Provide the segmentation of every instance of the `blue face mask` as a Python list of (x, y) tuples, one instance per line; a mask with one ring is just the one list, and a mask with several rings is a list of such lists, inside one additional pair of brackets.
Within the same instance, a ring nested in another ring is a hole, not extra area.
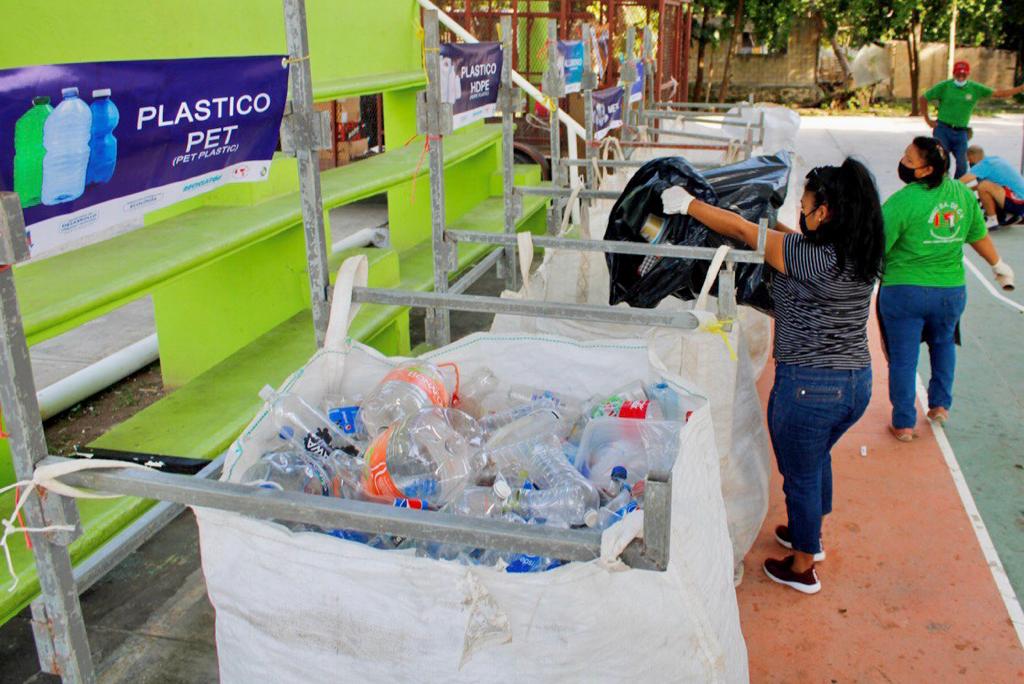
[(967, 82), (967, 79), (956, 79), (955, 78), (954, 83), (957, 87), (961, 87), (961, 88), (965, 86)]

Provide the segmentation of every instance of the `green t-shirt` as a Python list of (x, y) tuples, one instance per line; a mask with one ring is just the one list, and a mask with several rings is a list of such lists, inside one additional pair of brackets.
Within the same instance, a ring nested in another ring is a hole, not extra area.
[(990, 97), (994, 90), (979, 83), (968, 80), (963, 87), (958, 87), (953, 80), (944, 80), (925, 92), (924, 97), (929, 101), (939, 100), (938, 121), (953, 127), (964, 128), (969, 126), (970, 117), (975, 106), (980, 100)]
[(977, 242), (988, 234), (984, 218), (975, 196), (964, 184), (946, 177), (937, 188), (931, 189), (919, 182), (910, 183), (889, 197), (883, 206), (883, 213), (886, 243), (885, 268), (881, 285), (911, 285), (941, 287), (955, 287), (964, 285), (963, 244)]

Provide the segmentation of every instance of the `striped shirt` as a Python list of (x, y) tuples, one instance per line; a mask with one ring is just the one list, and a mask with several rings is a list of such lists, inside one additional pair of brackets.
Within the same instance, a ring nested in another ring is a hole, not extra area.
[(867, 324), (874, 283), (867, 283), (855, 277), (848, 263), (843, 270), (838, 269), (835, 249), (830, 245), (818, 245), (797, 234), (787, 234), (784, 238), (784, 259), (786, 274), (776, 273), (773, 282), (773, 295), (775, 306), (774, 354), (777, 362), (807, 367), (846, 370), (857, 370), (870, 365), (867, 331)]

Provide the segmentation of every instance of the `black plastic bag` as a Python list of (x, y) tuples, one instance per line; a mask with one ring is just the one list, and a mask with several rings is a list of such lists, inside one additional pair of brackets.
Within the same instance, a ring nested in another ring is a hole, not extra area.
[[(786, 197), (791, 167), (789, 155), (785, 152), (775, 155), (761, 156), (701, 173), (680, 157), (668, 157), (652, 160), (640, 168), (629, 182), (612, 209), (604, 239), (645, 242), (644, 231), (658, 243), (716, 248), (726, 243), (741, 249), (747, 246), (721, 236), (689, 216), (681, 215), (666, 216), (662, 211), (661, 192), (673, 185), (681, 185), (700, 200), (738, 212), (743, 218), (755, 222), (764, 217), (772, 221)], [(611, 283), (609, 302), (613, 305), (624, 301), (635, 307), (652, 308), (670, 294), (686, 300), (696, 299), (708, 270), (709, 262), (700, 260), (648, 257), (608, 253), (607, 258)], [(763, 264), (736, 264), (736, 294), (738, 303), (752, 306), (768, 313), (773, 309), (771, 294), (771, 268)], [(716, 281), (711, 294), (718, 293)]]

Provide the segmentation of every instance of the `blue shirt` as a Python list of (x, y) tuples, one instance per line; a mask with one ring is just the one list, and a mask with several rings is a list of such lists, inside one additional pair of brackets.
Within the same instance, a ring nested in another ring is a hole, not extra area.
[(1019, 198), (1024, 199), (1024, 177), (1016, 169), (999, 156), (986, 156), (977, 164), (971, 167), (970, 172), (980, 180), (987, 180), (1008, 188)]

